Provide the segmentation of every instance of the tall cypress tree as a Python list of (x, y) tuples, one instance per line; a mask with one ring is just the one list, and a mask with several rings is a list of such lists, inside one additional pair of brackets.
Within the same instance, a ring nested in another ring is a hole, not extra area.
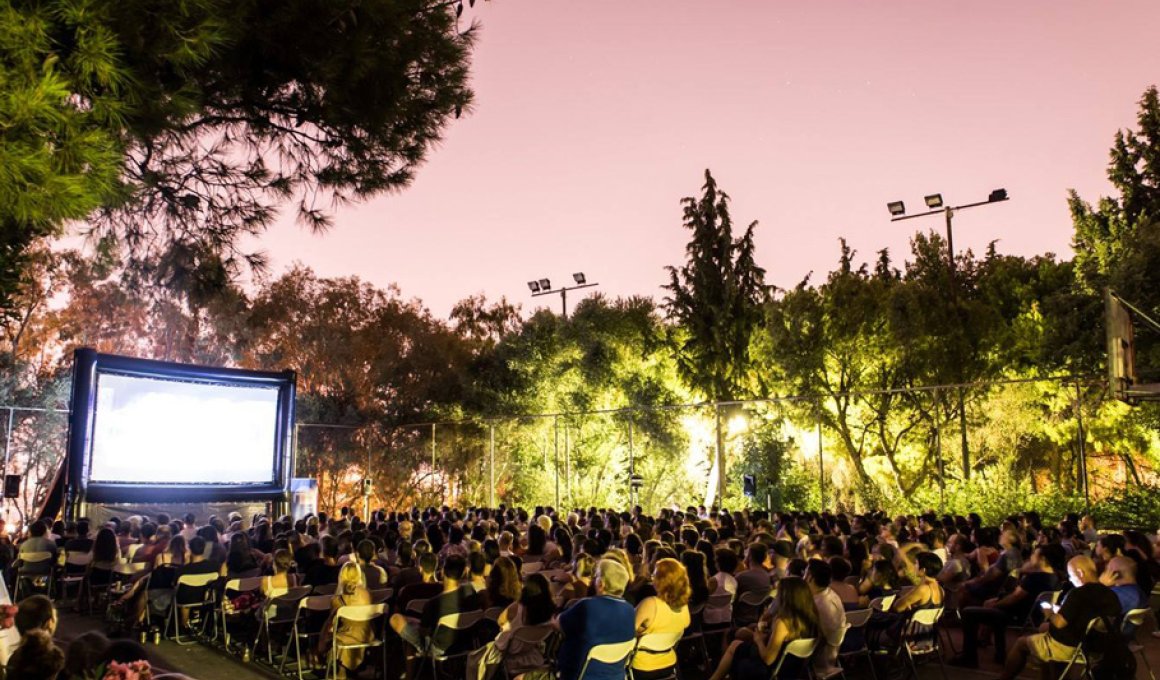
[[(752, 332), (760, 321), (765, 297), (764, 270), (755, 263), (753, 235), (757, 222), (751, 222), (739, 238), (734, 238), (728, 195), (719, 189), (710, 171), (706, 169), (702, 197), (684, 197), (684, 226), (693, 233), (686, 249), (686, 263), (680, 267), (666, 267), (670, 277), (665, 305), (669, 319), (677, 324), (678, 330), (673, 339), (680, 375), (689, 386), (712, 401), (729, 401), (745, 397), (750, 367), (749, 345)], [(721, 412), (717, 409), (717, 446), (715, 466), (718, 472), (716, 498), (723, 498), (726, 487), (726, 467)]]

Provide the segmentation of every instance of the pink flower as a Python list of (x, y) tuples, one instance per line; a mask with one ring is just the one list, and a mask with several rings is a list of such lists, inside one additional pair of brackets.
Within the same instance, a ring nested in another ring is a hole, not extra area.
[(110, 662), (105, 674), (102, 680), (150, 680), (152, 677), (151, 667), (148, 661), (142, 660), (126, 663)]

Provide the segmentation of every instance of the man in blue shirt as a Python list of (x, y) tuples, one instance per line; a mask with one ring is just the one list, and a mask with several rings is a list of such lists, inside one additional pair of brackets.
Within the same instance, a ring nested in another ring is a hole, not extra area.
[[(1109, 561), (1100, 577), (1100, 582), (1109, 587), (1116, 595), (1120, 602), (1121, 608), (1121, 616), (1126, 615), (1129, 611), (1148, 607), (1148, 597), (1137, 583), (1137, 563), (1129, 557), (1121, 555), (1113, 558)], [(1131, 624), (1126, 624), (1123, 630), (1125, 637), (1133, 637), (1135, 632), (1135, 626)]]
[[(633, 640), (635, 636), (635, 609), (622, 598), (629, 579), (628, 572), (620, 562), (612, 559), (603, 559), (597, 565), (594, 583), (597, 595), (579, 600), (559, 615), (557, 623), (563, 635), (563, 640), (558, 651), (557, 666), (561, 680), (577, 680), (582, 672), (589, 650), (598, 645), (622, 643)], [(588, 668), (583, 680), (623, 680), (625, 676), (624, 663), (608, 664), (593, 661)]]

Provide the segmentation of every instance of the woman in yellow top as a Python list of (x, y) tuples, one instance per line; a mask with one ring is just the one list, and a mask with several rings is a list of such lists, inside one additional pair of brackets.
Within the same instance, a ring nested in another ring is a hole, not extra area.
[[(636, 632), (637, 638), (656, 633), (670, 633), (680, 636), (690, 624), (690, 614), (687, 606), (691, 595), (691, 586), (685, 566), (675, 559), (663, 558), (655, 563), (652, 580), (658, 595), (641, 600), (636, 609)], [(676, 652), (670, 650), (658, 653), (639, 651), (634, 655), (632, 665), (634, 680), (646, 680), (670, 676), (672, 667), (677, 664)]]

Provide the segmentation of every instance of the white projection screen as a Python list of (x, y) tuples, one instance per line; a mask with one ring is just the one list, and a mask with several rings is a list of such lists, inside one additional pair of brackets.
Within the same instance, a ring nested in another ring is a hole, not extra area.
[(70, 420), (68, 477), (72, 502), (117, 503), (191, 501), (203, 502), (277, 500), (287, 496), (292, 469), (291, 434), (293, 427), (294, 373), (252, 371), (169, 363), (103, 354), (85, 348), (76, 352)]
[(96, 404), (89, 481), (148, 484), (232, 484), (274, 483), (277, 444), (278, 386), (250, 386), (213, 384), (105, 373), (97, 377)]

